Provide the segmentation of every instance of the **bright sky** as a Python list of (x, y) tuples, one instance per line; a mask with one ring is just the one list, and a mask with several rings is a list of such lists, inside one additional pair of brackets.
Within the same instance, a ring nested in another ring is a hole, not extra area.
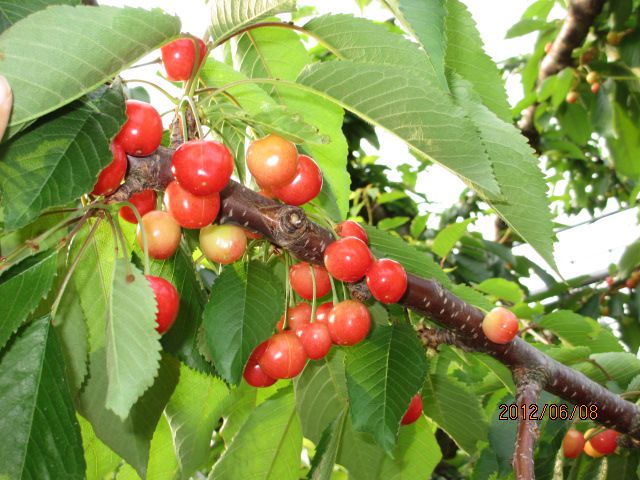
[[(556, 248), (556, 259), (563, 277), (568, 279), (584, 274), (590, 274), (605, 270), (609, 264), (617, 262), (626, 246), (640, 236), (635, 209), (602, 220), (596, 223), (578, 227), (559, 233)], [(488, 54), (498, 62), (520, 53), (529, 52), (536, 36), (532, 35), (509, 40), (503, 39), (506, 32), (519, 18), (532, 0), (463, 0), (470, 10), (478, 26)], [(203, 0), (101, 0), (101, 4), (118, 6), (159, 7), (181, 17), (183, 31), (202, 36), (210, 20), (210, 11)], [(421, 191), (427, 192), (432, 203), (428, 208), (435, 213), (440, 212), (456, 202), (464, 186), (456, 177), (437, 165), (420, 174), (418, 184)], [(384, 131), (378, 131), (381, 147), (377, 152), (372, 146), (366, 153), (379, 156), (381, 162), (393, 167), (403, 163), (416, 164), (401, 141)], [(314, 5), (319, 13), (347, 13), (363, 15), (354, 0), (299, 0), (298, 5)], [(386, 20), (392, 15), (375, 0), (363, 12), (366, 17), (377, 20)], [(124, 73), (122, 77), (147, 79), (160, 83), (156, 75), (157, 67), (151, 66)], [(486, 239), (493, 239), (493, 217), (486, 217), (475, 224), (471, 229), (482, 232)], [(521, 87), (516, 77), (507, 82), (507, 89), (510, 101), (514, 105), (522, 96)], [(170, 110), (171, 104), (155, 91), (150, 91), (154, 105), (161, 111)], [(528, 246), (516, 247), (516, 254), (525, 255), (542, 264), (539, 256)], [(589, 219), (588, 214), (577, 217), (556, 219), (563, 224), (573, 225)], [(527, 285), (535, 291), (543, 286), (542, 281), (533, 280)], [(605, 212), (618, 210), (612, 201)], [(157, 57), (155, 53), (149, 59)]]

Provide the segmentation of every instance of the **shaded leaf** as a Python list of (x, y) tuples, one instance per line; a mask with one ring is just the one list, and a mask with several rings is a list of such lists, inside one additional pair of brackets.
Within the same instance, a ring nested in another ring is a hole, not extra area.
[(315, 454), (311, 463), (311, 468), (307, 477), (310, 480), (330, 480), (333, 472), (340, 444), (345, 423), (348, 419), (348, 413), (345, 409), (324, 432), (317, 446)]
[(101, 441), (96, 436), (90, 423), (82, 417), (78, 415), (77, 419), (80, 425), (82, 434), (82, 440), (84, 448), (84, 455), (87, 467), (86, 470), (86, 476), (87, 480), (104, 480), (105, 476), (115, 470), (121, 462), (121, 458)]
[(431, 248), (432, 251), (442, 258), (446, 257), (449, 254), (461, 237), (465, 235), (468, 225), (474, 220), (470, 218), (460, 222), (453, 223), (447, 226), (438, 233), (433, 241)]
[(35, 12), (51, 5), (58, 5), (62, 4), (71, 5), (78, 5), (83, 2), (80, 0), (21, 0), (19, 3), (14, 0), (0, 0), (0, 33), (2, 32), (18, 21)]
[(211, 2), (212, 10), (211, 14), (212, 24), (212, 33), (216, 41), (218, 41), (239, 31), (245, 27), (256, 23), (262, 19), (280, 13), (288, 12), (295, 9), (295, 0), (218, 0)]
[(589, 347), (592, 352), (596, 353), (601, 352), (622, 351), (622, 347), (616, 338), (610, 330), (602, 326), (592, 319), (567, 310), (558, 310), (540, 318), (537, 323), (542, 327), (549, 330), (562, 339), (563, 341), (572, 346), (584, 346)]
[(474, 287), (478, 290), (499, 299), (507, 301), (516, 304), (524, 300), (524, 293), (517, 283), (501, 278), (490, 278), (482, 282)]

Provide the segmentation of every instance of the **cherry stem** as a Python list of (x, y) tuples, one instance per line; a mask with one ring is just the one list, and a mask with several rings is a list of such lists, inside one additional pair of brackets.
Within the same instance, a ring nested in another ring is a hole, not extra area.
[(337, 291), (336, 289), (334, 280), (332, 276), (330, 274), (329, 277), (331, 286), (332, 294), (332, 302), (334, 306), (338, 303), (338, 298)]
[(183, 100), (182, 102), (186, 102), (191, 110), (193, 114), (194, 120), (196, 124), (196, 128), (198, 133), (198, 136), (201, 140), (203, 137), (203, 133), (201, 124), (198, 115), (196, 107), (191, 96), (186, 96)]
[(284, 254), (285, 272), (285, 297), (284, 316), (284, 320), (282, 328), (283, 332), (287, 328), (288, 322), (288, 313), (290, 285), (289, 266), (289, 258), (287, 253)]
[(116, 243), (120, 241), (121, 246), (124, 260), (127, 260), (126, 265), (127, 275), (132, 275), (131, 265), (125, 238), (121, 228), (119, 224), (114, 221), (109, 211), (105, 211), (107, 219), (114, 229), (116, 233)]
[(316, 299), (317, 291), (317, 287), (316, 283), (315, 270), (313, 265), (309, 264), (309, 268), (311, 269), (312, 285), (312, 306), (311, 317), (310, 322), (313, 322), (315, 318), (316, 311), (317, 305), (317, 297)]
[(155, 59), (150, 61), (139, 64), (134, 65), (128, 68), (128, 70), (130, 70), (147, 66), (156, 64), (160, 64), (163, 62), (162, 61), (161, 57), (159, 57)]
[(348, 298), (347, 291), (344, 282), (340, 282), (342, 287), (343, 296), (344, 297), (342, 298), (346, 300)]
[(144, 265), (144, 271), (145, 275), (150, 275), (150, 264), (148, 248), (148, 242), (146, 232), (144, 226), (142, 222), (142, 218), (136, 206), (128, 201), (123, 201), (118, 203), (124, 206), (128, 206), (133, 212), (137, 220), (138, 224), (138, 228), (141, 234), (142, 239), (143, 243)]

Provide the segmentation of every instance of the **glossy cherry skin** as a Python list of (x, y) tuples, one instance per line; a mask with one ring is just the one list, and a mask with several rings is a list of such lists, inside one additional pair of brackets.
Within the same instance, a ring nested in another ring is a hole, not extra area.
[(225, 145), (214, 141), (192, 140), (181, 145), (174, 153), (172, 159), (172, 172), (174, 177), (183, 188), (195, 195), (208, 195), (219, 192), (225, 188), (233, 172), (234, 163), (231, 153)]
[(126, 100), (126, 114), (128, 118), (118, 134), (116, 139), (122, 146), (127, 154), (135, 156), (146, 156), (151, 154), (157, 149), (161, 142), (163, 129), (161, 117), (155, 108), (151, 105), (147, 103), (135, 100)]
[[(133, 204), (141, 217), (150, 212), (156, 208), (157, 198), (156, 192), (153, 190), (144, 190), (144, 191), (134, 194), (130, 197), (129, 202)], [(119, 213), (120, 217), (126, 221), (135, 224), (139, 223), (131, 207), (125, 206), (120, 208)]]
[(247, 165), (256, 182), (263, 188), (271, 189), (274, 187), (282, 186), (291, 182), (297, 173), (298, 161), (298, 153), (295, 145), (281, 137), (271, 134), (263, 138), (252, 142), (247, 151), (246, 157), (247, 161)]
[(164, 205), (167, 210), (182, 227), (192, 229), (202, 228), (212, 223), (217, 216), (220, 208), (220, 198), (218, 192), (207, 196), (196, 196), (181, 187), (177, 181), (172, 181), (166, 188), (164, 198)]
[(277, 380), (267, 375), (262, 369), (258, 363), (267, 347), (267, 340), (257, 346), (252, 353), (244, 369), (243, 376), (247, 383), (251, 386), (261, 388), (273, 385)]
[[(161, 48), (161, 55), (163, 64), (169, 80), (174, 81), (184, 81), (189, 79), (192, 73), (196, 54), (196, 50), (194, 42), (192, 38), (180, 38), (169, 43)], [(196, 40), (199, 47), (199, 67), (205, 57), (206, 51), (206, 47), (204, 43), (201, 39), (197, 38)]]
[(291, 331), (276, 334), (271, 337), (264, 352), (259, 361), (259, 365), (268, 376), (278, 379), (293, 378), (301, 372), (306, 364), (307, 358), (304, 348), (298, 337)]
[(326, 323), (314, 322), (307, 325), (295, 332), (300, 339), (307, 355), (310, 359), (317, 360), (325, 357), (331, 349), (332, 344), (332, 340)]
[(316, 322), (324, 323), (328, 323), (329, 314), (333, 308), (334, 304), (330, 301), (324, 303), (317, 307), (315, 317)]
[(371, 325), (371, 319), (370, 314), (366, 306), (360, 302), (353, 300), (345, 300), (334, 306), (329, 314), (328, 323), (329, 332), (334, 343), (338, 345), (347, 346), (355, 345), (365, 338), (369, 332)]
[(331, 243), (326, 249), (324, 255), (324, 264), (329, 273), (334, 277), (344, 282), (355, 282), (361, 279), (366, 273), (371, 266), (374, 260), (371, 252), (366, 244), (361, 240), (355, 237), (345, 237)]
[(229, 264), (238, 260), (244, 255), (247, 245), (247, 238), (243, 229), (234, 225), (209, 225), (201, 229), (199, 234), (200, 248), (206, 257), (215, 262), (223, 264)]
[(405, 293), (407, 286), (407, 275), (403, 266), (399, 263), (390, 259), (380, 259), (373, 263), (367, 272), (366, 277), (366, 282), (369, 289), (376, 300), (386, 304), (398, 302)]
[(126, 172), (128, 163), (127, 157), (124, 149), (120, 143), (114, 141), (110, 145), (110, 149), (113, 155), (113, 159), (111, 163), (100, 172), (96, 183), (91, 193), (94, 195), (108, 195), (114, 192), (119, 187)]
[(339, 223), (336, 228), (336, 233), (341, 237), (347, 237), (352, 236), (358, 238), (368, 245), (369, 241), (368, 236), (365, 231), (363, 227), (359, 224), (353, 221), (348, 220)]
[[(312, 309), (311, 305), (305, 302), (302, 302), (292, 307), (287, 308), (287, 329), (296, 332), (311, 322), (311, 318)], [(276, 326), (277, 331), (282, 331), (284, 324), (284, 315), (282, 315)]]
[[(290, 267), (289, 273), (291, 286), (296, 293), (305, 300), (313, 300), (313, 280), (311, 267), (309, 263), (305, 262), (301, 262)], [(313, 265), (313, 269), (316, 285), (316, 298), (320, 298), (331, 292), (331, 284), (327, 270), (317, 265)]]
[(323, 183), (322, 173), (316, 162), (311, 158), (305, 155), (298, 155), (298, 165), (296, 174), (291, 182), (280, 187), (274, 187), (273, 192), (276, 197), (287, 204), (297, 206), (302, 205), (314, 199), (320, 193)]
[(588, 442), (594, 450), (603, 455), (608, 455), (614, 453), (617, 447), (617, 439), (620, 433), (614, 430), (608, 429), (590, 438)]
[[(163, 211), (155, 210), (145, 214), (142, 218), (142, 224), (147, 238), (149, 257), (156, 259), (165, 259), (171, 257), (177, 249), (180, 242), (181, 234), (181, 230), (179, 225), (171, 215)], [(141, 250), (144, 250), (143, 240), (141, 232), (141, 225), (137, 226), (137, 242)]]
[(421, 395), (418, 393), (412, 397), (409, 406), (402, 419), (401, 422), (402, 425), (408, 425), (413, 423), (419, 419), (422, 414), (423, 410), (423, 405)]
[(161, 334), (165, 333), (172, 325), (178, 316), (180, 299), (176, 288), (169, 282), (162, 278), (150, 275), (145, 275), (150, 284), (155, 296), (157, 306), (156, 321), (157, 325), (156, 330)]
[(496, 307), (485, 316), (482, 323), (482, 329), (487, 338), (493, 342), (499, 344), (504, 344), (508, 343), (514, 339), (518, 332), (519, 327), (518, 318), (510, 311), (503, 307)]
[(573, 429), (569, 429), (564, 436), (562, 444), (564, 456), (569, 459), (576, 458), (582, 453), (585, 443), (584, 435), (580, 431)]

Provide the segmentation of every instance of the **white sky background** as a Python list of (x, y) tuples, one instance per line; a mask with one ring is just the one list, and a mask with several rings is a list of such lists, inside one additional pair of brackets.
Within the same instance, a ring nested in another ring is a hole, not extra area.
[[(609, 264), (617, 262), (626, 246), (640, 236), (640, 231), (636, 217), (637, 211), (633, 209), (607, 218), (593, 224), (577, 227), (558, 234), (559, 241), (556, 245), (556, 259), (563, 277), (568, 279), (579, 275), (599, 272), (605, 270)], [(530, 52), (536, 34), (509, 40), (503, 39), (507, 30), (516, 23), (532, 0), (463, 0), (470, 10), (477, 24), (487, 52), (495, 61), (499, 62), (515, 55)], [(202, 36), (210, 20), (210, 12), (203, 0), (101, 0), (101, 4), (118, 6), (159, 7), (182, 18), (182, 31)], [(428, 208), (435, 213), (441, 212), (456, 202), (464, 186), (460, 180), (439, 166), (434, 166), (419, 175), (418, 188), (427, 193), (432, 203)], [(380, 156), (380, 162), (393, 167), (403, 163), (416, 164), (403, 143), (392, 135), (378, 129), (381, 148), (377, 151), (372, 147), (366, 149), (368, 154)], [(298, 0), (298, 6), (314, 5), (318, 13), (349, 13), (362, 16), (355, 0)], [(123, 73), (125, 79), (139, 78), (161, 83), (156, 74), (158, 66), (150, 66)], [(364, 10), (364, 16), (376, 20), (385, 20), (391, 17), (390, 12), (375, 1)], [(493, 215), (478, 221), (471, 229), (482, 232), (486, 239), (493, 239)], [(522, 98), (521, 85), (516, 77), (507, 81), (507, 91), (512, 105)], [(146, 88), (152, 96), (152, 102), (162, 112), (170, 109), (171, 105), (166, 99), (151, 88)], [(530, 257), (542, 265), (540, 257), (527, 245), (516, 248), (516, 253)], [(576, 217), (556, 219), (559, 223), (573, 225), (589, 219), (588, 214)], [(543, 285), (541, 281), (534, 280), (527, 284), (535, 291)], [(617, 204), (611, 201), (605, 212), (617, 210)], [(148, 59), (157, 58), (156, 53)], [(438, 224), (434, 217), (432, 225)]]

